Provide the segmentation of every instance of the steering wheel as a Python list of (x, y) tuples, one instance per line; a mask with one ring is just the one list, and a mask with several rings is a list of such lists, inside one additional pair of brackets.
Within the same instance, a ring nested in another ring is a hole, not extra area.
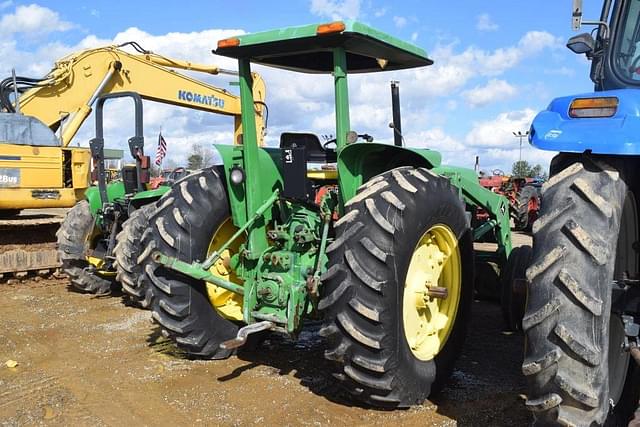
[(172, 170), (172, 171), (169, 175), (168, 179), (173, 180), (175, 180), (179, 175), (180, 174), (186, 171), (187, 170), (183, 167), (176, 167), (176, 168)]
[(633, 59), (633, 60), (631, 65), (630, 65), (628, 70), (630, 74), (630, 76), (633, 76), (633, 74), (639, 74), (638, 71), (639, 64), (640, 60), (640, 55)]
[[(374, 139), (371, 135), (367, 134), (358, 134), (357, 137), (362, 139), (368, 142), (372, 142)], [(332, 138), (324, 143), (323, 145), (323, 149), (327, 150), (329, 145), (333, 144), (337, 144), (337, 140), (336, 138)]]
[(322, 146), (325, 151), (329, 149), (329, 145), (334, 144), (332, 145), (337, 145), (337, 139), (335, 138), (331, 138), (333, 139), (328, 140), (322, 144)]

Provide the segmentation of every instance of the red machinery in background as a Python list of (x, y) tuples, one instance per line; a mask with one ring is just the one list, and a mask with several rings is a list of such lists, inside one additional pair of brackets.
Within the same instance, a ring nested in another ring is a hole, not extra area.
[[(510, 215), (514, 222), (515, 229), (521, 231), (530, 231), (533, 223), (537, 218), (540, 206), (540, 191), (543, 181), (537, 178), (522, 178), (505, 175), (501, 170), (497, 169), (493, 171), (491, 176), (480, 176), (479, 181), (482, 186), (496, 193), (503, 195), (508, 198), (510, 205)], [(488, 219), (488, 212), (479, 210), (476, 215), (476, 219), (481, 222)]]
[(171, 185), (176, 181), (185, 176), (191, 173), (191, 171), (183, 167), (176, 167), (178, 168), (163, 170), (160, 175), (161, 176), (151, 178), (149, 185), (149, 189), (154, 189), (158, 188), (161, 184), (166, 183)]

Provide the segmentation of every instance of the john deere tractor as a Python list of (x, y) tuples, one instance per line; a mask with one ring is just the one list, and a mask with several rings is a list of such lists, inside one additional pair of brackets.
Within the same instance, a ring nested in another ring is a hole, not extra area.
[[(347, 73), (371, 73), (427, 66), (433, 63), (422, 49), (355, 21), (339, 21), (326, 24), (292, 27), (220, 40), (215, 54), (238, 59), (244, 145), (236, 146), (217, 145), (224, 165), (199, 171), (179, 182), (155, 204), (141, 258), (147, 278), (154, 286), (153, 317), (178, 346), (193, 355), (216, 359), (228, 357), (254, 333), (269, 331), (296, 336), (307, 318), (322, 316), (324, 323), (320, 333), (327, 339), (326, 358), (332, 362), (334, 377), (358, 399), (375, 406), (402, 407), (421, 402), (445, 380), (463, 344), (474, 284), (474, 240), (495, 229), (499, 249), (492, 255), (503, 267), (512, 253), (507, 199), (481, 187), (473, 170), (442, 165), (439, 152), (371, 142), (372, 137), (355, 132), (350, 125)], [(335, 90), (336, 139), (322, 144), (314, 134), (285, 132), (280, 137), (280, 148), (260, 148), (257, 144), (252, 93), (251, 63), (306, 73), (332, 74)], [(490, 219), (475, 231), (470, 225), (471, 213), (479, 206), (489, 212)]]
[[(100, 295), (110, 293), (118, 269), (118, 277), (133, 304), (147, 307), (151, 295), (137, 283), (139, 275), (137, 257), (141, 251), (140, 238), (147, 224), (147, 216), (152, 206), (151, 202), (155, 201), (170, 188), (163, 186), (153, 190), (146, 190), (146, 184), (149, 180), (149, 157), (144, 155), (143, 118), (143, 105), (141, 96), (134, 92), (121, 92), (101, 96), (97, 99), (96, 114), (96, 137), (89, 142), (93, 164), (92, 180), (97, 182), (97, 186), (89, 187), (85, 193), (85, 199), (77, 203), (69, 212), (57, 233), (59, 253), (64, 271), (69, 275), (72, 286), (81, 291)], [(136, 161), (135, 166), (124, 166), (121, 173), (123, 179), (107, 184), (107, 172), (105, 168), (103, 126), (103, 107), (106, 100), (123, 97), (132, 98), (135, 108), (135, 134), (128, 142), (131, 155)]]

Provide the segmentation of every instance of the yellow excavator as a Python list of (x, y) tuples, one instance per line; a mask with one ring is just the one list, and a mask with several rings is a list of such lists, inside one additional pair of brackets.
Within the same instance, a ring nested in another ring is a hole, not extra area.
[[(64, 209), (56, 215), (55, 208), (68, 208), (83, 200), (85, 192), (91, 183), (92, 152), (89, 148), (69, 146), (80, 127), (90, 114), (95, 103), (102, 96), (124, 92), (132, 92), (147, 100), (234, 117), (234, 142), (241, 143), (240, 99), (235, 94), (180, 73), (176, 69), (205, 73), (211, 75), (225, 74), (234, 75), (238, 73), (214, 66), (173, 59), (144, 49), (135, 41), (116, 46), (109, 46), (85, 50), (71, 54), (57, 61), (52, 69), (44, 78), (34, 79), (15, 75), (0, 81), (0, 279), (21, 278), (33, 271), (42, 276), (53, 272), (60, 264), (55, 247), (55, 233), (63, 219)], [(253, 74), (253, 90), (256, 97), (257, 128), (264, 131), (266, 115), (266, 90), (263, 79), (257, 74)], [(123, 50), (126, 46), (134, 49), (134, 53)]]

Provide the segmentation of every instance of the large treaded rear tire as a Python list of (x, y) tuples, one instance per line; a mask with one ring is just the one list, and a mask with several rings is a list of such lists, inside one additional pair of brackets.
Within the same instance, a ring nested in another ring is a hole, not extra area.
[(149, 204), (141, 207), (133, 212), (123, 224), (122, 229), (116, 236), (116, 244), (114, 250), (116, 258), (116, 280), (121, 283), (124, 292), (130, 304), (142, 308), (149, 308), (151, 303), (153, 293), (151, 288), (142, 276), (143, 269), (138, 259), (143, 252), (142, 236), (149, 225), (149, 215), (154, 209), (153, 204)]
[[(360, 187), (356, 196), (346, 204), (345, 214), (336, 224), (336, 239), (327, 249), (330, 266), (322, 278), (323, 288), (319, 308), (324, 311), (325, 319), (321, 333), (329, 343), (324, 357), (333, 362), (334, 375), (342, 386), (357, 399), (371, 405), (386, 407), (405, 407), (420, 403), (448, 377), (456, 358), (460, 352), (466, 331), (466, 323), (472, 299), (474, 262), (471, 235), (463, 204), (454, 188), (448, 180), (422, 168), (401, 167), (376, 176)], [(420, 360), (414, 355), (407, 342), (403, 324), (403, 297), (407, 270), (415, 247), (424, 232), (436, 224), (446, 224), (453, 232), (459, 244), (462, 263), (462, 292), (453, 329), (446, 343), (433, 360)]]
[(78, 290), (83, 292), (100, 295), (108, 295), (111, 291), (113, 281), (99, 276), (92, 272), (92, 268), (87, 260), (87, 251), (89, 247), (89, 240), (95, 225), (94, 219), (90, 211), (88, 200), (82, 200), (69, 210), (60, 228), (56, 234), (58, 250), (62, 265), (62, 271), (67, 274), (73, 287)]
[(530, 384), (526, 406), (533, 411), (537, 425), (571, 425), (580, 426), (603, 425), (606, 419), (614, 417), (617, 410), (610, 412), (609, 375), (609, 345), (619, 346), (621, 342), (609, 343), (612, 288), (621, 213), (627, 190), (626, 185), (618, 171), (604, 163), (585, 158), (570, 165), (552, 177), (543, 187), (544, 202), (540, 217), (533, 225), (534, 241), (532, 263), (527, 270), (529, 285), (527, 308), (522, 324), (526, 335), (525, 358), (522, 369)]
[(537, 189), (531, 185), (525, 185), (518, 195), (517, 202), (517, 208), (515, 224), (515, 229), (519, 231), (531, 231), (532, 226), (537, 218), (537, 212), (532, 212), (530, 209), (530, 202), (535, 201), (535, 206), (540, 206), (540, 198)]
[(204, 358), (219, 359), (229, 357), (234, 351), (220, 349), (220, 343), (235, 337), (239, 328), (236, 324), (222, 317), (214, 308), (208, 298), (205, 283), (182, 275), (174, 271), (155, 264), (151, 258), (152, 252), (157, 251), (189, 263), (206, 258), (209, 243), (220, 225), (230, 217), (229, 203), (223, 180), (214, 169), (205, 169), (188, 176), (175, 184), (155, 205), (149, 220), (149, 232), (144, 232), (143, 245), (146, 249), (140, 258), (144, 266), (145, 279), (153, 285), (152, 317), (160, 324), (164, 331), (181, 349), (191, 355)]

